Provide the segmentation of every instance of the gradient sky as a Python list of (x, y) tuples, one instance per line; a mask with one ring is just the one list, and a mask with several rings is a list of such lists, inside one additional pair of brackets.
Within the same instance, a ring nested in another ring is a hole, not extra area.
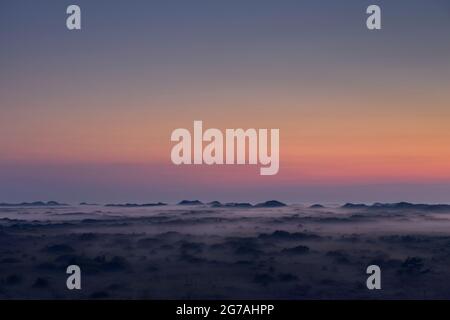
[[(251, 0), (203, 1), (189, 0), (167, 1), (44, 1), (0, 0), (0, 201), (56, 200), (70, 202), (175, 201), (186, 198), (231, 201), (257, 201), (274, 198), (295, 203), (316, 202), (377, 201), (450, 202), (450, 2), (446, 0), (350, 1)], [(203, 120), (205, 128), (280, 128), (280, 173), (275, 176), (259, 176), (259, 166), (173, 166), (170, 160), (170, 133), (177, 128), (191, 128), (194, 120)], [(383, 30), (367, 31), (365, 8), (371, 4), (381, 4)], [(79, 4), (82, 10), (82, 31), (67, 31), (65, 9), (70, 4)]]

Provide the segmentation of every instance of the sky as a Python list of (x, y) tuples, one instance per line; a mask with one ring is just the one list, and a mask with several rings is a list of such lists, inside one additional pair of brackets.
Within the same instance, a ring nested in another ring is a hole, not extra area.
[[(55, 200), (67, 202), (144, 202), (189, 199), (232, 201), (255, 201), (277, 199), (291, 203), (393, 202), (398, 201), (450, 203), (450, 2), (445, 0), (347, 1), (280, 0), (174, 1), (112, 1), (0, 0), (0, 202)], [(178, 127), (192, 129), (194, 120), (202, 120), (205, 128), (280, 128), (280, 172), (274, 176), (259, 176), (259, 166), (174, 166), (170, 160), (171, 132)], [(376, 3), (382, 7), (382, 30), (370, 32), (366, 27), (366, 7)], [(68, 31), (66, 27), (66, 9), (71, 3), (81, 6), (82, 31)]]

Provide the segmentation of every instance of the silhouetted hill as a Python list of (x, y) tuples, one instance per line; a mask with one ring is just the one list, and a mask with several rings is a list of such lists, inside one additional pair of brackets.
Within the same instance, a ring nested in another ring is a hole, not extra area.
[(259, 207), (259, 208), (263, 207), (268, 208), (279, 207), (283, 207), (287, 205), (283, 203), (276, 200), (271, 200), (262, 203), (256, 204), (255, 207)]
[(33, 202), (11, 203), (0, 203), (0, 206), (5, 207), (3, 206), (14, 207), (23, 207), (27, 206), (32, 207), (30, 206), (36, 207), (41, 206), (45, 207), (50, 206), (67, 206), (67, 204), (57, 203), (59, 202), (53, 201), (44, 202), (42, 201), (35, 201), (37, 202)]
[(234, 208), (251, 208), (253, 207), (252, 204), (248, 203), (237, 203), (231, 202), (233, 203), (227, 203), (223, 205), (223, 207)]
[(407, 202), (399, 202), (397, 203), (375, 203), (371, 205), (361, 204), (357, 204), (347, 203), (340, 208), (353, 209), (362, 209), (379, 210), (383, 209), (400, 210), (418, 210), (441, 211), (450, 211), (450, 205), (444, 204), (415, 204)]
[(340, 207), (342, 208), (349, 209), (364, 209), (370, 207), (365, 204), (359, 204), (347, 203)]
[(120, 204), (106, 204), (105, 207), (150, 207), (159, 206), (163, 206), (167, 205), (166, 203), (159, 202), (157, 203), (136, 204), (132, 203)]
[(201, 201), (197, 200), (182, 200), (182, 201), (177, 204), (180, 205), (202, 205), (203, 203)]

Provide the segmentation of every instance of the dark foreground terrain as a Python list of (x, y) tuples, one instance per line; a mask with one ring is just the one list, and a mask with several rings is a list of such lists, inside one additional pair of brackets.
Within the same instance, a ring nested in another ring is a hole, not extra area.
[[(382, 206), (374, 207), (351, 205), (337, 208), (309, 207), (298, 205), (270, 208), (209, 205), (194, 204), (182, 206), (55, 206), (51, 205), (6, 207), (0, 207), (0, 299), (33, 298), (39, 299), (56, 298), (197, 299), (344, 299), (413, 299), (450, 298), (450, 211), (446, 207), (410, 206)], [(366, 267), (372, 264), (380, 265), (382, 272), (382, 290), (369, 291), (366, 287)], [(66, 267), (73, 264), (79, 265), (82, 272), (82, 290), (69, 291), (66, 287)]]

